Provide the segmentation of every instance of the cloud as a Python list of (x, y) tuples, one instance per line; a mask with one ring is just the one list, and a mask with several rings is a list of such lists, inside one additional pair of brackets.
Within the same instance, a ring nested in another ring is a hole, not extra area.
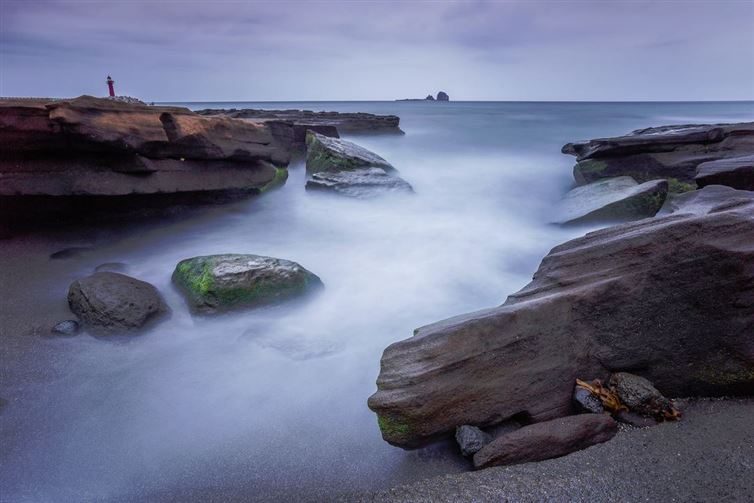
[(2, 0), (0, 94), (74, 95), (89, 91), (101, 93), (101, 76), (112, 72), (121, 87), (151, 100), (316, 99), (385, 99), (423, 95), (440, 87), (463, 99), (754, 99), (754, 40), (751, 28), (754, 6), (751, 2), (495, 1), (198, 1)]

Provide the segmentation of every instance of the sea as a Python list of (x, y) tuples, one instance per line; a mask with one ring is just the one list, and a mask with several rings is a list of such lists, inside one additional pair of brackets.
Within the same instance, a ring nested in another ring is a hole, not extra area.
[[(0, 396), (6, 401), (0, 410), (0, 502), (169, 501), (322, 501), (471, 469), (451, 440), (409, 452), (385, 443), (366, 400), (375, 390), (382, 352), (389, 344), (412, 336), (414, 329), (456, 315), (498, 305), (529, 282), (547, 251), (596, 227), (563, 228), (552, 224), (560, 197), (572, 187), (574, 158), (559, 151), (566, 142), (624, 134), (638, 128), (671, 124), (754, 121), (754, 102), (363, 102), (236, 102), (170, 103), (192, 108), (248, 108), (324, 110), (398, 115), (404, 135), (344, 136), (387, 159), (416, 192), (362, 200), (305, 190), (305, 165), (301, 155), (291, 163), (286, 185), (262, 195), (193, 212), (187, 217), (157, 219), (145, 225), (112, 229), (93, 246), (62, 260), (2, 256), (0, 275), (33, 300), (6, 303), (0, 350)], [(192, 315), (170, 278), (177, 262), (188, 257), (224, 253), (251, 253), (294, 260), (318, 275), (326, 288), (310, 301), (207, 317)], [(130, 275), (154, 284), (165, 296), (172, 314), (142, 335), (114, 340), (90, 337), (52, 338), (24, 330), (34, 324), (34, 311), (50, 305), (63, 311), (68, 284), (103, 264), (115, 264)]]

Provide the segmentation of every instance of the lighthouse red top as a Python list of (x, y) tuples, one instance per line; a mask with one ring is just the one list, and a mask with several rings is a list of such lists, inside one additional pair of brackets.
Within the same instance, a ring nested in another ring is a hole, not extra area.
[(110, 97), (114, 97), (115, 96), (114, 85), (114, 80), (108, 74), (107, 81), (109, 91), (109, 95)]

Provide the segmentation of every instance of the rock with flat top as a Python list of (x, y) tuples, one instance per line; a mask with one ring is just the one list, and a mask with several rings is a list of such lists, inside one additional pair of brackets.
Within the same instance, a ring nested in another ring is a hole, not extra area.
[(697, 169), (695, 180), (699, 187), (704, 187), (710, 185), (725, 185), (736, 189), (747, 190), (754, 190), (754, 154), (749, 156), (734, 157), (705, 162), (699, 165)]

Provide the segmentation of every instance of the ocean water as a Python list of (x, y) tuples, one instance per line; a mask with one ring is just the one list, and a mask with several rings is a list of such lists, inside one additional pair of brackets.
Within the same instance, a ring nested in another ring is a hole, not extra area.
[[(542, 257), (554, 246), (591, 229), (551, 226), (556, 201), (571, 187), (574, 159), (559, 152), (565, 142), (626, 133), (633, 129), (664, 124), (754, 121), (754, 103), (561, 103), (289, 102), (285, 103), (188, 103), (191, 108), (296, 108), (399, 114), (404, 136), (360, 136), (351, 139), (387, 158), (415, 188), (416, 194), (361, 200), (305, 191), (304, 161), (294, 160), (286, 186), (262, 196), (132, 228), (114, 228), (95, 235), (55, 234), (55, 246), (93, 246), (64, 260), (48, 260), (44, 235), (7, 240), (0, 260), (0, 281), (17, 289), (18, 295), (5, 301), (2, 320), (0, 397), (8, 401), (0, 412), (0, 502), (329, 500), (338, 494), (388, 487), (435, 475), (469, 470), (450, 442), (410, 452), (389, 446), (381, 439), (374, 414), (365, 405), (374, 390), (382, 350), (391, 343), (409, 337), (415, 328), (447, 317), (500, 304), (529, 281)], [(218, 253), (253, 253), (295, 260), (321, 277), (327, 288), (311, 301), (212, 317), (193, 317), (169, 279), (176, 263), (186, 257)], [(169, 318), (137, 337), (104, 340), (82, 335), (72, 338), (41, 337), (39, 317), (65, 317), (65, 294), (72, 279), (91, 273), (98, 264), (118, 262), (126, 273), (157, 285), (172, 310)]]

